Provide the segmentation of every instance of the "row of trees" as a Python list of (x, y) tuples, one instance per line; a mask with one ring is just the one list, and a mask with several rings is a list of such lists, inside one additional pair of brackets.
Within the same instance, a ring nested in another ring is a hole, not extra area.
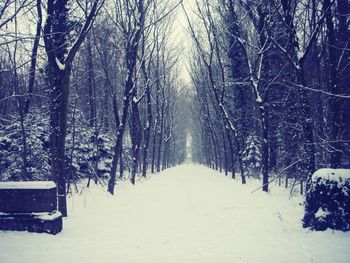
[[(288, 185), (288, 178), (294, 178), (295, 183), (300, 183), (302, 192), (303, 182), (308, 182), (317, 167), (349, 168), (350, 116), (350, 91), (349, 87), (350, 75), (350, 5), (348, 0), (274, 0), (266, 1), (236, 0), (222, 0), (214, 2), (206, 0), (196, 0), (194, 6), (195, 20), (187, 14), (189, 29), (194, 45), (191, 69), (192, 82), (195, 88), (193, 111), (196, 117), (200, 120), (193, 135), (195, 147), (194, 157), (196, 161), (232, 174), (233, 179), (238, 169), (243, 184), (247, 175), (258, 176), (262, 174), (264, 192), (268, 190), (268, 185), (271, 180), (285, 176)], [(273, 172), (274, 178), (269, 177)]]
[(181, 91), (181, 84), (177, 62), (177, 47), (171, 45), (169, 34), (173, 25), (173, 12), (176, 6), (171, 2), (163, 0), (123, 0), (45, 1), (7, 0), (0, 8), (0, 118), (1, 132), (0, 136), (1, 180), (20, 180), (53, 179), (58, 184), (59, 210), (67, 216), (66, 194), (78, 179), (88, 178), (104, 185), (106, 180), (108, 191), (113, 195), (117, 178), (125, 178), (125, 170), (134, 185), (138, 175), (146, 176), (149, 171), (156, 172), (182, 162), (185, 158), (186, 131), (182, 119), (185, 114), (186, 93)]
[(350, 92), (348, 84), (350, 80), (349, 16), (350, 6), (348, 0), (222, 0), (214, 2), (207, 0), (195, 0), (192, 15), (183, 7), (193, 45), (189, 66), (193, 90), (187, 90), (180, 77), (178, 47), (173, 46), (173, 12), (183, 3), (166, 0), (81, 0), (77, 1), (5, 0), (0, 6), (0, 180), (23, 180), (54, 179), (58, 185), (60, 211), (66, 216), (66, 194), (78, 179), (87, 178), (103, 185), (114, 195), (116, 179), (126, 177), (125, 170), (132, 183), (136, 182), (138, 175), (143, 176), (183, 162), (186, 157), (186, 138), (189, 133), (192, 139), (192, 156), (195, 161), (225, 172), (235, 179), (237, 171), (243, 184), (248, 176), (262, 177), (264, 192), (272, 180), (294, 178), (294, 184), (300, 183), (301, 189), (318, 167), (349, 167), (350, 117)]

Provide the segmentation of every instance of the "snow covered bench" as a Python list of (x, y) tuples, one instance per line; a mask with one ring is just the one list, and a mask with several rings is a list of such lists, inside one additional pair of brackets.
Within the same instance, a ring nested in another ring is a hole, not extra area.
[(311, 184), (306, 194), (305, 212), (303, 222), (304, 227), (309, 227), (315, 230), (325, 230), (328, 228), (336, 230), (350, 231), (350, 170), (344, 169), (332, 169), (324, 168), (326, 169), (321, 169), (315, 172), (312, 177)]
[(44, 232), (52, 234), (58, 234), (62, 229), (62, 217), (61, 213), (57, 211), (57, 189), (55, 183), (50, 181), (36, 181), (32, 182), (0, 182), (0, 230), (11, 230), (35, 232), (39, 233)]

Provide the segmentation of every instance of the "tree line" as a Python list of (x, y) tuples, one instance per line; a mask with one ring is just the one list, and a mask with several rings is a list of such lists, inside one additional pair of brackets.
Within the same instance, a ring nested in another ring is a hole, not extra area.
[[(217, 0), (194, 0), (189, 2), (166, 0), (47, 0), (4, 0), (0, 6), (0, 180), (53, 180), (58, 184), (59, 210), (67, 216), (66, 195), (75, 188), (78, 181), (86, 177), (88, 186), (92, 182), (103, 185), (111, 194), (115, 193), (116, 181), (128, 179), (135, 185), (138, 178), (184, 162), (186, 158), (186, 141), (190, 136), (193, 161), (221, 171), (245, 184), (248, 177), (262, 178), (262, 189), (267, 192), (272, 181), (276, 180), (287, 187), (292, 178), (292, 186), (299, 185), (302, 193), (307, 186), (313, 172), (320, 167), (349, 168), (350, 116), (350, 28), (350, 5), (348, 0)], [(174, 45), (175, 17), (176, 12), (184, 12), (189, 39), (183, 44), (190, 47), (188, 65), (190, 84), (183, 80), (180, 54), (184, 49)]]
[(287, 187), (289, 179), (293, 179), (293, 185), (299, 184), (302, 192), (316, 169), (322, 167), (349, 168), (350, 110), (350, 51), (349, 47), (350, 33), (350, 5), (348, 0), (276, 0), (262, 1), (240, 0), (222, 0), (218, 1), (196, 0), (193, 6), (195, 17), (185, 10), (194, 47), (192, 52), (191, 77), (195, 89), (193, 111), (198, 120), (194, 137), (195, 160), (235, 177), (236, 171), (240, 173), (242, 184), (246, 182), (246, 176), (262, 177), (262, 189), (267, 192), (270, 181), (278, 179), (280, 184), (283, 176)]
[(170, 33), (173, 27), (175, 5), (173, 1), (159, 0), (86, 0), (76, 1), (6, 0), (0, 7), (0, 157), (0, 180), (54, 180), (58, 187), (59, 209), (63, 215), (67, 216), (66, 194), (73, 189), (77, 181), (88, 177), (88, 186), (91, 181), (102, 184), (113, 195), (117, 179), (129, 178), (134, 185), (138, 176), (146, 176), (148, 172), (158, 172), (182, 162), (185, 158), (186, 131), (183, 120), (186, 113), (187, 96), (179, 76), (178, 47), (173, 44)]

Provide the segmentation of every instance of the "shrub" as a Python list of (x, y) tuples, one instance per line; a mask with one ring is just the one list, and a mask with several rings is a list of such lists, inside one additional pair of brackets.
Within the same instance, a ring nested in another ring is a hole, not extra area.
[(22, 158), (23, 151), (22, 134), (19, 121), (17, 120), (13, 121), (11, 125), (4, 125), (0, 126), (0, 181), (38, 180), (46, 180), (50, 174), (50, 168), (48, 151), (49, 143), (49, 136), (47, 132), (49, 126), (48, 122), (48, 118), (43, 118), (37, 115), (28, 115), (25, 122), (25, 127), (27, 147), (27, 174), (22, 174), (23, 159)]
[[(0, 181), (50, 180), (50, 159), (49, 154), (50, 150), (49, 133), (49, 119), (48, 114), (44, 114), (39, 111), (29, 113), (25, 120), (25, 129), (27, 148), (27, 173), (23, 175), (23, 161), (22, 157), (23, 153), (22, 133), (20, 123), (18, 119), (13, 119), (9, 125), (0, 125)], [(96, 174), (100, 177), (104, 178), (108, 177), (112, 166), (113, 148), (115, 137), (113, 133), (101, 129), (98, 134), (96, 147), (96, 134), (94, 129), (87, 126), (81, 121), (77, 120), (75, 124), (75, 139), (73, 148), (72, 131), (68, 130), (66, 142), (66, 168), (67, 178), (71, 181), (76, 181), (83, 178), (93, 178)]]
[(325, 230), (328, 228), (336, 230), (350, 231), (350, 170), (342, 169), (320, 169), (313, 174), (311, 182), (306, 194), (305, 212), (303, 220), (303, 227), (309, 227), (314, 230)]
[(245, 170), (246, 175), (259, 177), (259, 175), (261, 168), (261, 145), (256, 135), (249, 135), (245, 143), (245, 147), (242, 153), (242, 159)]

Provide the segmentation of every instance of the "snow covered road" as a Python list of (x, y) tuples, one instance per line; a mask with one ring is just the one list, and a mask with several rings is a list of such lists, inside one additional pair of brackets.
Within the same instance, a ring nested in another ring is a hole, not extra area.
[(73, 262), (160, 263), (226, 263), (230, 262), (259, 263), (301, 263), (305, 262), (326, 263), (350, 263), (350, 234), (336, 231), (314, 232), (303, 229), (300, 221), (303, 214), (302, 200), (299, 196), (289, 199), (288, 193), (282, 188), (272, 187), (272, 194), (266, 194), (259, 191), (252, 194), (251, 190), (259, 186), (257, 181), (248, 181), (248, 186), (242, 186), (238, 179), (234, 181), (223, 175), (204, 167), (193, 165), (183, 165), (158, 174), (133, 186), (125, 182), (119, 183), (116, 188), (116, 195), (112, 197), (99, 187), (83, 191), (81, 196), (77, 195), (69, 199), (69, 218), (65, 220), (63, 232), (55, 236), (22, 232), (0, 232), (0, 263), (26, 262), (67, 263)]

